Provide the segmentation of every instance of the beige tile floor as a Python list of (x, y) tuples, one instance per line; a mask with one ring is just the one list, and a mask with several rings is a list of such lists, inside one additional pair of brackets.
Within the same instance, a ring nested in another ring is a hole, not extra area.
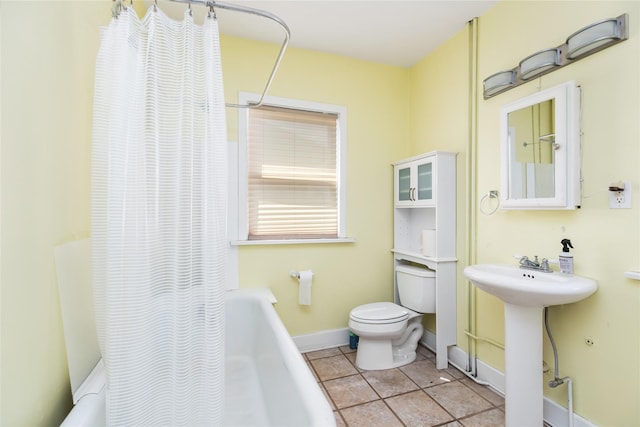
[(364, 371), (355, 367), (356, 352), (347, 346), (305, 353), (304, 357), (332, 406), (338, 426), (394, 427), (399, 426), (493, 427), (504, 426), (504, 399), (489, 388), (477, 384), (453, 367), (441, 371), (435, 368), (435, 355), (422, 346), (418, 346), (418, 357), (413, 363), (397, 368), (379, 371)]

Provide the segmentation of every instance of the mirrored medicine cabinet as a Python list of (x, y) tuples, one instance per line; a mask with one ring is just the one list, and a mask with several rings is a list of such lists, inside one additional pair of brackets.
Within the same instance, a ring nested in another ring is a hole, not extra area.
[(502, 209), (536, 209), (540, 210), (565, 209), (574, 209), (580, 206), (580, 146), (579, 123), (579, 91), (574, 82), (570, 81), (561, 85), (541, 91), (503, 106), (500, 114), (501, 150), (501, 201), (500, 205)]

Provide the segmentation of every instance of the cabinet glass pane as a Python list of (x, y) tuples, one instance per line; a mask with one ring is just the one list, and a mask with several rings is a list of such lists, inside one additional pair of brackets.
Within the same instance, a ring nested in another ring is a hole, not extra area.
[(432, 191), (433, 177), (433, 164), (431, 162), (418, 165), (418, 200), (428, 200), (432, 199), (433, 195)]
[(403, 168), (398, 171), (398, 200), (403, 201), (410, 201), (410, 168)]

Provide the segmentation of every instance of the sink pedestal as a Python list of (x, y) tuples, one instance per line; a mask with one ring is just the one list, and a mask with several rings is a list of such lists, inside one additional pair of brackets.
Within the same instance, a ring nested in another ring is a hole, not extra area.
[(530, 307), (504, 303), (505, 325), (505, 421), (506, 427), (543, 427), (543, 402), (542, 351), (543, 347), (542, 334), (543, 307)]
[(539, 427), (543, 426), (542, 327), (543, 311), (546, 306), (574, 303), (588, 297), (597, 290), (597, 282), (589, 278), (572, 275), (525, 270), (518, 267), (493, 264), (480, 264), (466, 267), (464, 273), (478, 288), (501, 299), (504, 303), (505, 323), (505, 418), (507, 427)]

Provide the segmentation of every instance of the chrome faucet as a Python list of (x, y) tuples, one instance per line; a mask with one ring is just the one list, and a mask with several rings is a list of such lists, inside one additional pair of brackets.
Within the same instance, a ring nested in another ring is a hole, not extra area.
[(535, 256), (533, 261), (526, 256), (521, 256), (519, 263), (521, 268), (534, 270), (538, 271), (547, 272), (547, 273), (552, 272), (551, 267), (550, 269), (548, 261), (545, 257), (540, 261), (538, 261), (538, 256)]

